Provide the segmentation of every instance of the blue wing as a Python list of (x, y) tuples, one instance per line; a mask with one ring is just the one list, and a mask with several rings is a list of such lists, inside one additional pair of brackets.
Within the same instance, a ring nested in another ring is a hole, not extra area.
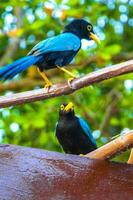
[(94, 145), (96, 145), (96, 142), (92, 135), (91, 130), (89, 126), (85, 120), (83, 118), (77, 117), (81, 126), (85, 133), (89, 138)]
[(76, 51), (80, 48), (81, 44), (81, 42), (79, 38), (75, 35), (71, 33), (64, 33), (62, 34), (61, 34), (51, 38), (49, 38), (40, 42), (36, 45), (33, 48), (29, 53), (28, 55), (32, 54), (35, 55), (40, 55), (46, 53), (60, 51), (67, 51), (71, 50)]
[(55, 126), (55, 135), (58, 127), (58, 121)]

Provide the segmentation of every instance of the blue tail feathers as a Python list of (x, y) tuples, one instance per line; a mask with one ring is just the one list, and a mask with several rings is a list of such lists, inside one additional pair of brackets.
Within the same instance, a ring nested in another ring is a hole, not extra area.
[(14, 62), (10, 64), (5, 66), (6, 67), (0, 68), (0, 80), (12, 79), (14, 76), (23, 71), (26, 70), (26, 69), (40, 60), (40, 57), (38, 56), (29, 55), (17, 60)]

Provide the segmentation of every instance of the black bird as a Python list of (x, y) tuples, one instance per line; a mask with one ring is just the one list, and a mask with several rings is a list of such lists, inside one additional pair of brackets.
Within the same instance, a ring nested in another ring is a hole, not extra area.
[(93, 137), (89, 126), (85, 120), (79, 117), (75, 116), (73, 104), (71, 102), (67, 104), (62, 104), (59, 111), (59, 119), (56, 126), (56, 136), (63, 149), (66, 153), (73, 154), (78, 154), (76, 155), (82, 154), (86, 154), (96, 149), (97, 147), (95, 139)]
[(38, 70), (40, 74), (44, 80), (46, 84), (45, 87), (50, 87), (52, 84), (47, 77), (44, 72), (44, 70), (55, 68), (58, 68), (71, 76), (70, 80), (74, 78), (76, 78), (77, 77), (67, 70), (63, 68), (64, 65), (68, 65), (72, 60), (75, 56), (79, 50), (81, 46), (81, 39), (91, 40), (95, 40), (98, 44), (100, 41), (96, 35), (94, 34), (93, 27), (91, 24), (86, 21), (82, 19), (76, 19), (72, 21), (72, 22), (65, 26), (64, 31), (60, 34), (56, 36), (46, 39), (40, 42), (32, 48), (32, 49), (28, 54), (28, 55), (18, 60), (17, 60), (11, 64), (7, 65), (1, 69), (0, 70), (0, 79), (2, 80), (11, 79), (16, 75), (30, 67), (32, 64), (37, 65)]

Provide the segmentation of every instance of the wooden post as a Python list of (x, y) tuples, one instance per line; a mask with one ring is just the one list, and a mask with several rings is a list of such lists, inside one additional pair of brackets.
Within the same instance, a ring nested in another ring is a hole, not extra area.
[(0, 148), (0, 200), (76, 200), (74, 199), (83, 200), (105, 200), (103, 199), (114, 200), (118, 199), (121, 200), (133, 200), (133, 165), (116, 163), (112, 163), (107, 161), (92, 159), (80, 156), (64, 154), (36, 149), (17, 146), (9, 145), (1, 145)]

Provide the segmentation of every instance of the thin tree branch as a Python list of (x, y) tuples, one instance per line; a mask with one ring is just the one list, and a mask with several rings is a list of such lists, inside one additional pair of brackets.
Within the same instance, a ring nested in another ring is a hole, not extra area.
[[(70, 69), (71, 68), (76, 68), (74, 67), (79, 68), (81, 68), (82, 65), (83, 69), (85, 67), (88, 65), (92, 64), (93, 63), (99, 63), (99, 60), (103, 62), (102, 63), (106, 62), (106, 61), (103, 57), (103, 56), (96, 54), (94, 55), (89, 56), (89, 58), (80, 62), (79, 62), (75, 64), (76, 63), (72, 64), (69, 64)], [(121, 53), (113, 55), (113, 56), (109, 59), (115, 63), (122, 62), (126, 61), (131, 60), (133, 59), (133, 52), (121, 52)]]
[(112, 60), (115, 62), (119, 62), (133, 59), (133, 52), (123, 52), (112, 56), (112, 57), (111, 61)]
[(6, 90), (10, 91), (9, 90), (13, 91), (22, 90), (24, 91), (25, 88), (28, 90), (37, 86), (42, 86), (43, 88), (43, 83), (41, 78), (39, 79), (35, 78), (37, 79), (29, 78), (23, 78), (23, 79), (15, 81), (10, 82), (6, 84), (0, 84), (0, 93), (5, 92)]
[(1, 96), (0, 99), (0, 108), (5, 107), (27, 103), (50, 98), (59, 96), (64, 95), (70, 94), (77, 90), (95, 83), (105, 80), (124, 74), (128, 73), (133, 72), (133, 60), (131, 60), (126, 62), (115, 65), (108, 67), (106, 67), (102, 69), (95, 72), (93, 72), (82, 77), (76, 79), (71, 83), (71, 87), (69, 86), (67, 82), (57, 84), (52, 86), (49, 90), (49, 91), (46, 89), (38, 89), (36, 90), (19, 93), (8, 96)]
[[(103, 160), (108, 160), (114, 157), (120, 153), (132, 147), (133, 147), (133, 130), (131, 130), (131, 131), (125, 134), (110, 142), (101, 147), (94, 151), (90, 153), (84, 156), (91, 158)], [(127, 162), (130, 163), (131, 163), (131, 162)], [(131, 161), (131, 159), (129, 160)], [(133, 160), (132, 161), (133, 163)]]
[(133, 164), (133, 149), (132, 147), (131, 152), (127, 163), (129, 164)]
[(108, 102), (105, 112), (102, 122), (99, 127), (100, 132), (101, 132), (103, 135), (105, 131), (106, 133), (106, 127), (108, 127), (108, 124), (111, 117), (114, 111), (113, 112), (114, 108), (118, 102), (122, 97), (122, 95), (117, 91), (116, 90), (114, 87), (108, 95), (109, 102)]

